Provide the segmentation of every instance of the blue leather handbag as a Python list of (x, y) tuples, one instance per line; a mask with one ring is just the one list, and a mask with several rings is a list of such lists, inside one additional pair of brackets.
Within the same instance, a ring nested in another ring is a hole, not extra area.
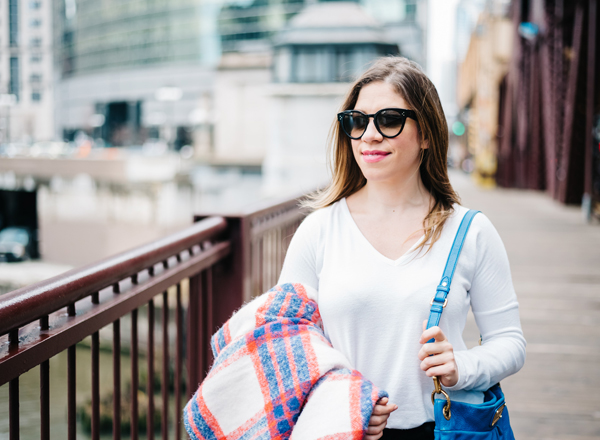
[[(435, 440), (514, 440), (514, 436), (511, 426), (504, 396), (499, 384), (494, 385), (484, 393), (484, 402), (480, 404), (472, 404), (455, 401), (451, 402), (449, 396), (442, 388), (438, 377), (434, 377), (434, 390), (431, 397), (434, 406), (435, 428)], [(444, 308), (447, 303), (447, 299), (456, 265), (468, 230), (474, 217), (479, 211), (470, 210), (464, 215), (452, 246), (440, 283), (437, 287), (435, 296), (432, 300), (429, 318), (427, 324), (427, 328), (438, 325)], [(446, 399), (435, 399), (436, 394), (440, 394)], [(433, 338), (427, 342), (434, 342)]]

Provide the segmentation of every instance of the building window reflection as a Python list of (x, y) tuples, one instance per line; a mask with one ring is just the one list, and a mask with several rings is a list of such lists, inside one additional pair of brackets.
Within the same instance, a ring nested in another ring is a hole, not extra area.
[(19, 69), (19, 57), (10, 57), (10, 71), (9, 90), (9, 94), (15, 95), (17, 100), (19, 100), (19, 93), (20, 89), (19, 78), (20, 74)]
[(374, 59), (380, 56), (398, 54), (397, 45), (387, 44), (333, 44), (329, 45), (309, 45), (285, 46), (276, 50), (274, 75), (276, 82), (317, 83), (334, 82), (350, 82)]
[(18, 27), (19, 19), (18, 0), (9, 0), (8, 7), (9, 5), (9, 42), (10, 46), (18, 46), (19, 42), (19, 36)]

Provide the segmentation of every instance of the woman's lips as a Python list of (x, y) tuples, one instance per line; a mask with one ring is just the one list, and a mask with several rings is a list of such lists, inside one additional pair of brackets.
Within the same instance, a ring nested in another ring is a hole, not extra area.
[(383, 151), (375, 150), (366, 150), (362, 152), (362, 154), (363, 160), (368, 163), (373, 163), (378, 162), (382, 160), (390, 154), (391, 153)]

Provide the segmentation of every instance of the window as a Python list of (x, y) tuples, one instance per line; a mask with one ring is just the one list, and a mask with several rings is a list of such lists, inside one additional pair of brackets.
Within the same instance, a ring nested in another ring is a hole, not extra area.
[(31, 94), (31, 100), (35, 102), (37, 102), (41, 101), (42, 97), (41, 92), (36, 90), (33, 90)]
[(10, 46), (17, 46), (19, 38), (18, 29), (19, 16), (18, 13), (18, 0), (9, 0), (9, 42)]
[(327, 82), (331, 81), (332, 74), (330, 66), (331, 55), (331, 50), (327, 47), (322, 46), (318, 47), (313, 47), (307, 46), (297, 48), (294, 54), (295, 62), (294, 68), (295, 80), (302, 83), (313, 82)]
[(30, 77), (30, 82), (34, 83), (38, 83), (41, 82), (42, 78), (43, 77), (39, 74), (31, 74)]
[(416, 20), (417, 6), (414, 2), (407, 2), (406, 7), (406, 13), (405, 20), (408, 21), (414, 22)]
[(351, 82), (362, 72), (367, 64), (379, 56), (395, 55), (399, 52), (395, 44), (331, 44), (329, 45), (305, 45), (291, 46), (291, 53), (280, 49), (275, 58), (275, 79), (280, 82), (319, 83), (334, 82)]
[(37, 1), (33, 0), (29, 2), (29, 5), (30, 9), (40, 9), (41, 7), (41, 1)]
[(9, 94), (14, 94), (17, 98), (18, 101), (19, 99), (19, 61), (18, 57), (10, 57), (10, 71), (9, 90)]
[(30, 20), (30, 27), (37, 28), (41, 26), (41, 20), (36, 18)]
[(31, 54), (30, 61), (32, 63), (41, 63), (42, 61), (42, 55), (40, 54), (33, 54), (32, 56)]
[(38, 37), (37, 37), (30, 39), (30, 46), (33, 47), (41, 47), (42, 43), (42, 39)]

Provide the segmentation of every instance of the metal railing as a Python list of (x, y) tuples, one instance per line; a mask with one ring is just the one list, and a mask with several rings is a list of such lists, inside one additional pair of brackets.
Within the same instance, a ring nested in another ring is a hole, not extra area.
[[(271, 203), (230, 216), (196, 216), (194, 225), (182, 231), (154, 242), (27, 287), (0, 296), (0, 387), (8, 383), (10, 440), (18, 440), (20, 435), (19, 378), (25, 372), (39, 365), (40, 389), (40, 426), (42, 439), (50, 439), (50, 358), (67, 350), (67, 419), (69, 440), (77, 438), (76, 377), (77, 362), (76, 345), (82, 340), (91, 338), (91, 439), (100, 438), (100, 368), (101, 332), (112, 329), (112, 431), (114, 440), (121, 437), (122, 404), (124, 397), (121, 376), (122, 322), (128, 323), (131, 384), (127, 397), (131, 439), (138, 439), (140, 416), (139, 393), (144, 384), (140, 384), (140, 358), (146, 357), (145, 403), (147, 439), (153, 439), (156, 428), (160, 426), (162, 439), (168, 439), (170, 435), (179, 440), (183, 434), (181, 418), (182, 396), (189, 400), (211, 365), (210, 335), (244, 302), (275, 284), (291, 237), (305, 214), (298, 207), (297, 198)], [(160, 381), (160, 406), (155, 401), (155, 379)], [(157, 353), (161, 359), (160, 378), (156, 377)], [(162, 331), (154, 335), (157, 318), (161, 324)], [(156, 410), (160, 410), (160, 423), (155, 420)], [(175, 414), (175, 420), (169, 420), (169, 414)], [(175, 325), (169, 325), (173, 314)]]

